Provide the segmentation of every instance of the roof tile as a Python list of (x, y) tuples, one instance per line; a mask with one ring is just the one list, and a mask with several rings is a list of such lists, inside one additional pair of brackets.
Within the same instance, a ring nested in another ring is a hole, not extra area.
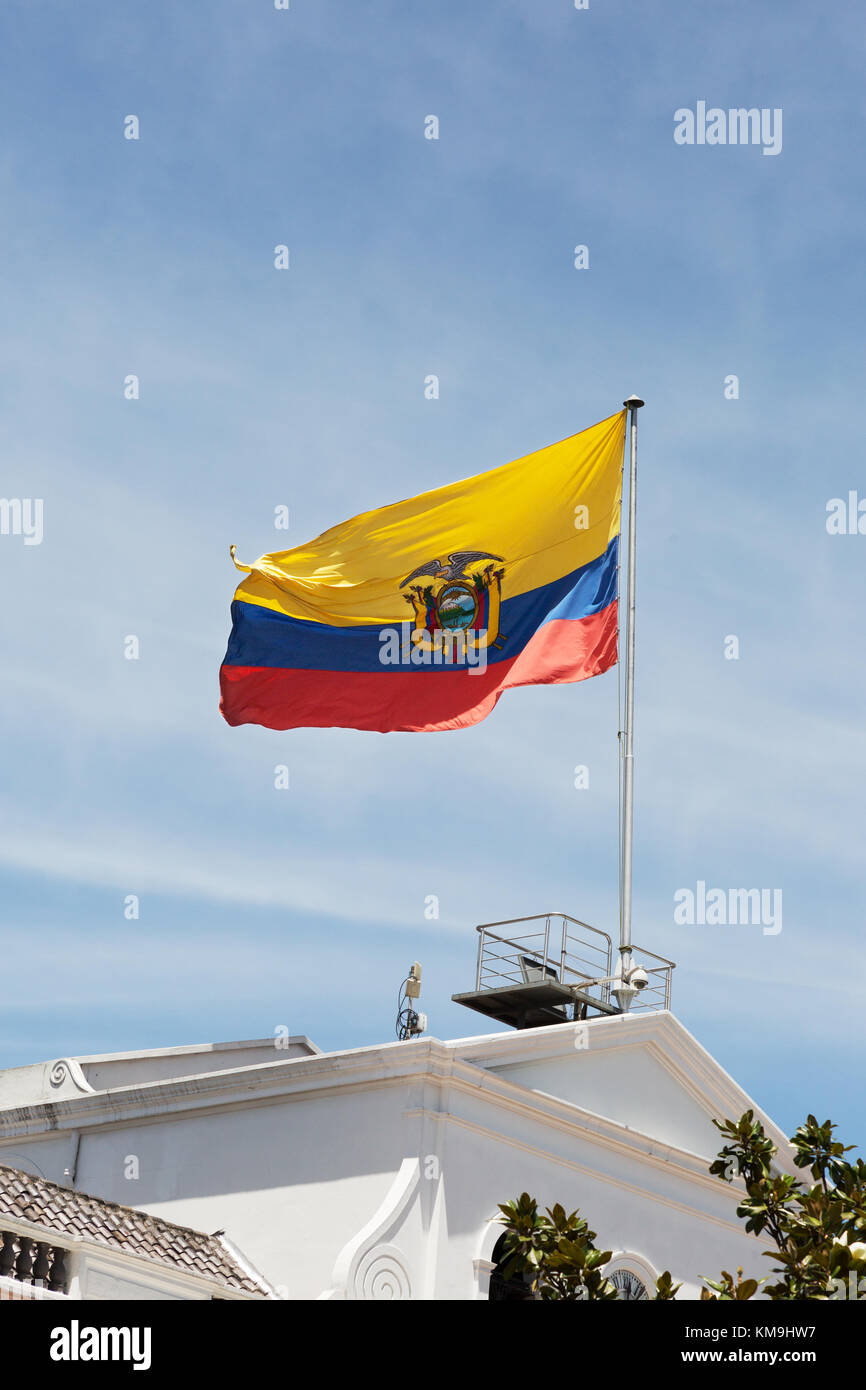
[(5, 1219), (12, 1223), (17, 1219), (55, 1230), (59, 1236), (66, 1234), (124, 1250), (184, 1272), (194, 1271), (231, 1289), (263, 1297), (263, 1288), (251, 1278), (216, 1236), (181, 1226), (156, 1216), (79, 1192), (0, 1164), (0, 1229)]

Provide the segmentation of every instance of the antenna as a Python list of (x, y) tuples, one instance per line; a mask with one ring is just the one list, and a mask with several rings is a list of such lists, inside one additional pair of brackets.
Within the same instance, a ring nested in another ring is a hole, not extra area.
[(401, 984), (398, 999), (398, 1010), (396, 1024), (396, 1035), (399, 1040), (404, 1041), (420, 1035), (427, 1029), (427, 1016), (415, 1010), (412, 1006), (412, 1002), (420, 997), (422, 966), (416, 961), (412, 966), (408, 975)]

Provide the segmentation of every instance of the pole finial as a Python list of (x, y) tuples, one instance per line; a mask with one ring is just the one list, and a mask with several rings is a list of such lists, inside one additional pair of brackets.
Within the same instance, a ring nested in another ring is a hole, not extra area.
[(636, 395), (633, 394), (623, 401), (624, 408), (635, 409), (645, 406), (645, 402)]

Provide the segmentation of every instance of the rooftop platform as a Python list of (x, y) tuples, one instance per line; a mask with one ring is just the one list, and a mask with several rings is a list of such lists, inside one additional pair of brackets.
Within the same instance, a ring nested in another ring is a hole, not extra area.
[[(477, 926), (479, 934), (475, 989), (453, 995), (452, 1000), (514, 1028), (532, 1028), (621, 1013), (613, 993), (614, 952), (610, 935), (562, 912), (557, 912)], [(647, 985), (636, 994), (630, 1013), (670, 1008), (672, 962), (636, 945), (632, 947), (632, 960), (647, 973)]]

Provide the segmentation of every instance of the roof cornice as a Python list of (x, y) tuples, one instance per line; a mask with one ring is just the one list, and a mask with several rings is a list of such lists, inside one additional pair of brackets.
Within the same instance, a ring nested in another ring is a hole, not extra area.
[[(639, 1137), (641, 1146), (668, 1147), (613, 1120), (508, 1080), (499, 1074), (501, 1067), (566, 1055), (575, 1058), (574, 1031), (580, 1024), (564, 1024), (444, 1042), (432, 1037), (325, 1054), (271, 1061), (239, 1068), (64, 1097), (50, 1102), (0, 1111), (0, 1142), (25, 1137), (49, 1137), (61, 1132), (172, 1118), (185, 1112), (211, 1112), (227, 1107), (241, 1108), (278, 1101), (300, 1101), (311, 1094), (390, 1085), (405, 1079), (425, 1079), (441, 1085), (449, 1080), (470, 1092), (482, 1091), (492, 1100), (515, 1106), (519, 1099), (524, 1113), (540, 1116), (556, 1106), (572, 1128), (576, 1125), (596, 1135)], [(669, 1012), (660, 1012), (591, 1020), (592, 1051), (644, 1048), (666, 1069), (710, 1118), (734, 1117), (751, 1107), (784, 1158), (791, 1154), (786, 1136)], [(670, 1150), (686, 1157), (686, 1166), (706, 1160), (684, 1150)]]

